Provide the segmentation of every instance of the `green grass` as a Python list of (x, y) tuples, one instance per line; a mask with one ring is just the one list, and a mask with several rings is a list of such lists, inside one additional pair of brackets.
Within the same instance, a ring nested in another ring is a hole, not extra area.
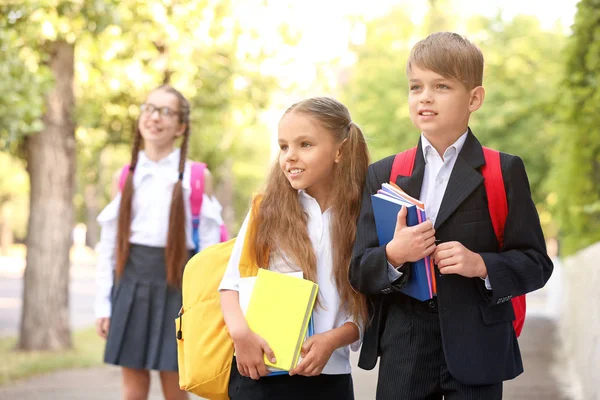
[(0, 338), (0, 345), (0, 385), (4, 385), (13, 381), (42, 373), (50, 372), (61, 369), (82, 368), (100, 365), (102, 361), (104, 346), (104, 340), (98, 337), (93, 327), (73, 333), (74, 348), (68, 351), (60, 352), (15, 352), (16, 338)]

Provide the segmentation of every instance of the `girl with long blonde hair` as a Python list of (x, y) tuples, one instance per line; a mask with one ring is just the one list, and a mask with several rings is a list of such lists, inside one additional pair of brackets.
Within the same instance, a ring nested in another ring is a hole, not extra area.
[(235, 346), (236, 354), (229, 385), (229, 395), (232, 400), (281, 399), (354, 399), (349, 356), (350, 346), (356, 351), (360, 344), (361, 325), (366, 315), (366, 305), (362, 296), (351, 288), (348, 277), (349, 266), (364, 182), (369, 162), (368, 149), (361, 130), (352, 120), (348, 109), (335, 99), (327, 97), (314, 97), (294, 104), (285, 112), (278, 126), (279, 157), (272, 169), (248, 239), (253, 241), (254, 259), (259, 267), (278, 272), (302, 271), (304, 278), (319, 284), (319, 297), (313, 313), (315, 334), (307, 339), (302, 349), (302, 360), (289, 374), (266, 377), (268, 371), (262, 357), (276, 358), (266, 341), (250, 330), (242, 313), (239, 302), (239, 261), (248, 225), (248, 216), (241, 229), (225, 274), (220, 286), (222, 308), (227, 327)]

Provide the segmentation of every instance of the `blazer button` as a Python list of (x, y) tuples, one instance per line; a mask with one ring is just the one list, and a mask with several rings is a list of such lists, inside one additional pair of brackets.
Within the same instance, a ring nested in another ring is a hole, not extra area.
[(434, 309), (436, 306), (436, 301), (432, 299), (428, 301), (428, 304), (429, 308)]

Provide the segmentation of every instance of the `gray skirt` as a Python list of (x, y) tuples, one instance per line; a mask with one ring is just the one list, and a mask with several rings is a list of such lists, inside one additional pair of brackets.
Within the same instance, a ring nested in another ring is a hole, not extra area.
[(182, 303), (181, 291), (167, 285), (165, 266), (165, 249), (131, 244), (129, 257), (122, 276), (114, 285), (111, 298), (112, 311), (104, 358), (104, 362), (129, 368), (164, 371), (178, 371), (176, 334), (174, 321), (177, 317)]

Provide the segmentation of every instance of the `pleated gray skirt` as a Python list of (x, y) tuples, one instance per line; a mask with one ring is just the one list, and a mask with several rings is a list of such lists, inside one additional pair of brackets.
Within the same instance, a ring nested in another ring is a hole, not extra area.
[(182, 303), (181, 291), (167, 285), (165, 266), (165, 249), (131, 244), (128, 260), (122, 276), (113, 286), (112, 301), (112, 312), (104, 359), (106, 363), (117, 365), (129, 368), (164, 371), (178, 371), (176, 335), (174, 321), (177, 317)]

